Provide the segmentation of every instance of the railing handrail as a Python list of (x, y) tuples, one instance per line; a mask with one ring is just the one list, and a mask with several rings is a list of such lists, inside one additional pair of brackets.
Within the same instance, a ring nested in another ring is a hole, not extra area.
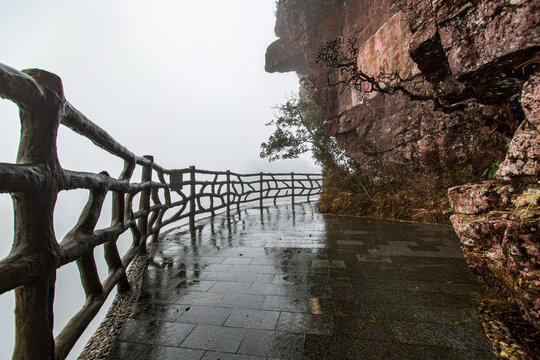
[[(162, 228), (188, 217), (192, 227), (197, 215), (221, 210), (258, 200), (261, 208), (264, 200), (291, 197), (292, 201), (298, 196), (310, 197), (319, 194), (322, 188), (321, 174), (303, 173), (258, 173), (244, 174), (227, 171), (200, 170), (193, 167), (182, 169), (166, 169), (155, 163), (152, 156), (137, 156), (65, 100), (61, 79), (54, 74), (38, 69), (19, 71), (0, 63), (0, 96), (16, 103), (20, 110), (21, 136), (16, 164), (0, 163), (0, 193), (11, 193), (14, 200), (15, 229), (13, 247), (8, 256), (0, 261), (0, 294), (14, 289), (16, 298), (16, 338), (13, 359), (64, 359), (99, 310), (114, 287), (121, 291), (130, 290), (125, 271), (136, 255), (145, 253), (148, 239), (156, 242)], [(60, 124), (87, 138), (107, 152), (124, 160), (124, 170), (116, 179), (105, 172), (99, 174), (62, 169), (57, 157), (56, 141), (57, 129)], [(52, 331), (53, 305), (56, 269), (76, 260), (86, 297), (85, 305), (68, 323), (54, 340)], [(62, 190), (89, 189), (89, 198), (78, 221), (60, 243), (54, 235), (53, 215), (57, 194)], [(113, 196), (111, 225), (103, 229), (95, 229), (105, 197), (110, 190)], [(97, 245), (104, 245), (105, 256), (109, 271), (108, 277), (101, 282), (97, 271), (93, 250)], [(122, 257), (119, 253), (115, 241), (127, 230), (132, 230), (133, 244)], [(137, 165), (143, 168), (140, 182), (130, 181)], [(134, 209), (133, 202), (134, 196), (140, 193), (138, 209)], [(214, 177), (209, 180), (197, 179), (197, 175)], [(174, 209), (174, 214), (165, 219), (166, 212)], [(181, 198), (173, 202), (172, 194)], [(183, 191), (185, 185), (190, 192)]]

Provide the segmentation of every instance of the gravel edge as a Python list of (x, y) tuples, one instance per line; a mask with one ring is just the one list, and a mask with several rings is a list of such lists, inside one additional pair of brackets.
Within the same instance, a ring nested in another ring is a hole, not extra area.
[(540, 354), (534, 354), (534, 350), (524, 346), (524, 342), (534, 342), (539, 340), (532, 334), (535, 330), (526, 329), (525, 333), (518, 334), (521, 336), (516, 336), (516, 331), (518, 326), (527, 323), (518, 315), (510, 316), (509, 306), (515, 313), (519, 314), (519, 310), (513, 309), (513, 307), (505, 301), (492, 296), (492, 298), (484, 298), (478, 305), (477, 309), (484, 332), (490, 343), (494, 353), (498, 359), (525, 360), (532, 360), (540, 358)]
[(140, 294), (142, 282), (142, 275), (147, 265), (148, 254), (152, 252), (152, 246), (148, 246), (147, 254), (141, 255), (137, 255), (128, 268), (126, 275), (128, 281), (131, 286), (131, 291), (117, 294), (103, 321), (101, 323), (96, 331), (87, 343), (85, 347), (77, 359), (80, 360), (105, 360), (108, 356), (124, 324), (131, 314), (134, 306)]

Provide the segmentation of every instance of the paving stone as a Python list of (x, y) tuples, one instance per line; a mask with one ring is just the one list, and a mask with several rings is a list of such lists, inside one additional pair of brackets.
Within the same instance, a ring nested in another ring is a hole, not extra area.
[[(317, 301), (319, 309), (321, 314), (334, 315), (359, 315), (359, 310), (357, 302), (355, 300), (335, 298), (318, 298)], [(314, 301), (310, 301), (310, 312), (315, 314), (313, 306)]]
[(304, 339), (303, 335), (292, 334), (288, 333), (273, 331), (251, 330), (246, 332), (244, 340), (238, 352), (240, 354), (252, 355), (287, 360), (296, 360), (302, 358)]
[(201, 279), (217, 281), (236, 281), (237, 277), (238, 277), (237, 274), (233, 273), (225, 272), (208, 272), (204, 271), (206, 272), (201, 272)]
[(250, 257), (228, 257), (230, 258), (225, 258), (225, 260), (223, 260), (222, 264), (239, 265), (241, 265), (250, 264), (254, 258)]
[(145, 321), (132, 319), (123, 326), (119, 339), (123, 341), (150, 344), (172, 346), (178, 346), (186, 337), (194, 329), (195, 325), (160, 321)]
[(247, 294), (263, 295), (282, 296), (287, 295), (287, 289), (283, 285), (273, 284), (267, 284), (253, 283), (247, 291)]
[(308, 312), (309, 307), (309, 303), (308, 298), (296, 298), (292, 297), (272, 296), (267, 296), (262, 304), (261, 309), (266, 310), (288, 311), (293, 312)]
[(224, 295), (223, 293), (199, 292), (195, 292), (191, 293), (187, 293), (182, 295), (176, 302), (180, 304), (191, 305), (214, 306), (221, 300)]
[(338, 217), (314, 213), (313, 205), (295, 204), (293, 217), (291, 205), (265, 208), (261, 215), (260, 209), (248, 209), (230, 216), (220, 215), (198, 222), (195, 234), (184, 228), (162, 238), (144, 274), (142, 290), (133, 314), (128, 320), (111, 354), (115, 359), (196, 358), (229, 360), (296, 359), (493, 359), (481, 327), (474, 315), (475, 292), (482, 292), (463, 259), (457, 238), (450, 228), (373, 219)]
[(371, 355), (373, 359), (388, 360), (400, 360), (404, 359), (415, 360), (420, 359), (443, 360), (495, 360), (496, 358), (491, 352), (472, 349), (463, 350), (454, 348), (413, 345), (398, 343), (368, 341)]
[(359, 312), (360, 316), (367, 320), (373, 319), (384, 320), (392, 320), (418, 322), (426, 322), (448, 324), (459, 323), (469, 321), (475, 321), (473, 316), (474, 309), (467, 310), (454, 308), (419, 305), (415, 305), (388, 303), (386, 304), (363, 304), (359, 305)]
[(240, 282), (255, 283), (253, 282), (262, 283), (271, 283), (276, 275), (273, 273), (259, 273), (255, 274), (251, 273), (247, 273), (243, 272), (245, 273), (235, 273), (236, 277), (236, 282)]
[(405, 322), (390, 322), (390, 326), (397, 340), (402, 343), (435, 346), (441, 346), (466, 350), (467, 349), (476, 349), (488, 351), (485, 335), (479, 331), (481, 329), (472, 329), (465, 325), (460, 325), (440, 324), (419, 322), (415, 323)]
[(203, 357), (202, 359), (205, 360), (263, 360), (267, 359), (263, 357), (244, 355), (236, 354), (225, 353), (221, 352), (217, 352), (207, 351)]
[(184, 279), (180, 281), (178, 281), (175, 285), (175, 287), (179, 289), (184, 289), (188, 292), (200, 291), (204, 292), (211, 288), (211, 287), (215, 285), (216, 281), (212, 281), (190, 280)]
[(346, 267), (344, 261), (340, 260), (313, 260), (312, 263), (312, 267), (319, 268), (319, 267), (334, 268), (342, 269)]
[(200, 360), (203, 356), (205, 352), (202, 350), (198, 350), (182, 348), (172, 347), (157, 346), (153, 346), (146, 350), (140, 357), (140, 359), (151, 360), (175, 360), (179, 359), (186, 360)]
[(271, 330), (275, 329), (280, 313), (276, 311), (257, 310), (245, 309), (234, 309), (231, 314), (225, 322), (224, 326), (258, 329), (262, 329)]
[(180, 316), (185, 309), (187, 305), (166, 304), (160, 303), (146, 302), (135, 304), (132, 314), (132, 317), (139, 320), (153, 320), (174, 321)]
[(355, 360), (374, 359), (370, 352), (370, 342), (365, 340), (348, 338), (333, 336), (328, 336), (308, 334), (305, 337), (304, 354), (302, 359), (309, 360), (324, 360), (347, 359)]
[(316, 315), (303, 313), (281, 312), (276, 328), (276, 330), (280, 331), (303, 334), (308, 334), (331, 335), (334, 333), (333, 317), (329, 315)]
[(272, 258), (259, 257), (255, 257), (251, 263), (253, 265), (274, 265), (276, 260)]
[(149, 347), (149, 345), (145, 344), (132, 343), (120, 341), (116, 341), (111, 350), (107, 358), (109, 360), (115, 360), (134, 359), (138, 357), (143, 351)]
[(357, 338), (367, 340), (396, 341), (392, 330), (386, 321), (375, 320), (352, 316), (335, 315), (333, 318), (333, 334), (337, 336)]
[[(202, 266), (210, 264), (218, 264), (223, 263), (223, 261), (227, 258), (223, 257), (198, 256), (185, 256), (185, 255), (181, 257), (182, 262), (188, 264), (197, 264), (200, 266)], [(172, 248), (174, 249), (169, 249), (168, 252), (171, 255), (178, 255), (178, 252), (179, 253), (177, 248)]]
[(180, 315), (175, 322), (196, 324), (217, 325), (222, 325), (230, 314), (232, 310), (228, 308), (218, 307), (196, 306), (192, 306), (186, 308)]
[(233, 293), (242, 294), (246, 292), (250, 287), (252, 283), (238, 282), (217, 282), (217, 283), (207, 291), (211, 292), (228, 293)]
[(237, 351), (244, 337), (244, 333), (239, 329), (225, 327), (205, 325), (198, 325), (182, 343), (181, 346), (188, 348), (210, 350), (234, 353)]
[(218, 302), (216, 306), (223, 307), (233, 308), (254, 309), (260, 309), (265, 297), (261, 295), (256, 295), (234, 294), (225, 294), (222, 299)]

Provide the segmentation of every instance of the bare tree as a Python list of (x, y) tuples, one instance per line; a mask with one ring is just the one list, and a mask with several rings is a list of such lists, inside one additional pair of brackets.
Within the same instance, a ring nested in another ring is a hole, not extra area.
[(359, 49), (356, 45), (356, 40), (350, 39), (345, 43), (342, 38), (340, 38), (327, 42), (320, 51), (317, 58), (317, 62), (328, 67), (327, 76), (328, 85), (334, 87), (342, 85), (344, 91), (348, 86), (362, 92), (362, 97), (369, 93), (375, 92), (386, 94), (390, 94), (402, 93), (411, 100), (416, 101), (434, 100), (435, 97), (432, 92), (424, 89), (425, 79), (422, 74), (418, 74), (405, 78), (397, 71), (393, 72), (387, 72), (381, 67), (378, 74), (373, 76), (366, 73), (358, 67), (357, 57), (359, 53)]

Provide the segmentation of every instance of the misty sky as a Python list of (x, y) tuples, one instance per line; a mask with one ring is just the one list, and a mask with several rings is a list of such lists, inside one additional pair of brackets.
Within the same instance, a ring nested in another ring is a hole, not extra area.
[[(0, 62), (18, 69), (38, 67), (52, 72), (62, 77), (66, 99), (120, 142), (138, 155), (152, 154), (160, 165), (169, 168), (180, 168), (192, 165), (205, 169), (245, 171), (319, 171), (308, 157), (295, 161), (272, 163), (259, 159), (260, 145), (273, 130), (263, 125), (274, 117), (273, 105), (284, 102), (286, 94), (299, 89), (296, 74), (268, 74), (264, 72), (264, 57), (266, 48), (273, 40), (275, 0), (202, 0), (198, 1), (166, 0), (144, 1), (139, 0), (93, 1), (57, 0), (46, 1), (24, 0), (0, 0)], [(106, 170), (117, 176), (122, 163), (93, 146), (85, 139), (61, 126), (58, 138), (59, 157), (63, 168), (98, 172)], [(0, 116), (2, 123), (0, 147), (0, 162), (15, 162), (20, 130), (17, 107), (9, 101), (0, 99)], [(60, 195), (55, 214), (56, 232), (59, 240), (74, 223), (79, 213), (72, 208), (82, 208), (87, 192), (75, 191)], [(0, 317), (7, 320), (0, 325), (0, 358), (10, 358), (13, 341), (13, 294), (0, 294)], [(12, 232), (11, 202), (9, 196), (3, 194), (0, 198), (0, 224), (4, 238), (0, 243), (0, 259), (7, 255), (11, 246)], [(79, 308), (81, 295), (73, 296), (76, 301), (69, 302), (70, 281), (78, 282), (76, 267), (59, 272), (59, 282), (65, 281), (57, 296), (57, 306)], [(56, 313), (57, 323), (64, 324), (68, 317)]]

